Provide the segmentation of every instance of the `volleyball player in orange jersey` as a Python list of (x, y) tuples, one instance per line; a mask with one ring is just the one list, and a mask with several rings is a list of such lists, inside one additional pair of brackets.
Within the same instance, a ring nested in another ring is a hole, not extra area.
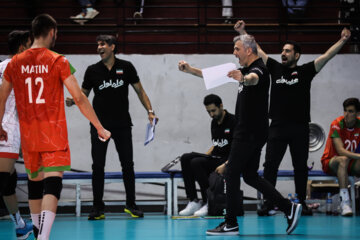
[[(71, 74), (68, 60), (64, 57), (49, 50), (55, 43), (57, 35), (57, 23), (50, 15), (41, 14), (32, 21), (32, 30), (34, 37), (34, 42), (31, 48), (20, 54), (13, 57), (5, 71), (2, 84), (0, 88), (0, 122), (4, 114), (5, 102), (13, 87), (18, 111), (21, 136), (22, 148), (26, 170), (29, 176), (28, 186), (29, 192), (29, 205), (34, 226), (34, 232), (37, 239), (49, 239), (51, 228), (54, 221), (58, 202), (61, 192), (63, 171), (70, 169), (70, 153), (68, 144), (67, 129), (64, 106), (63, 85), (67, 88), (82, 113), (95, 127), (101, 140), (106, 141), (112, 133), (103, 128), (86, 96), (82, 93), (75, 77)], [(0, 125), (0, 140), (7, 140), (7, 134)]]
[(323, 171), (331, 175), (336, 175), (338, 178), (341, 203), (341, 216), (352, 216), (353, 214), (348, 189), (348, 176), (351, 175), (360, 176), (360, 155), (359, 151), (360, 139), (360, 118), (358, 118), (360, 111), (360, 101), (356, 98), (348, 98), (343, 103), (344, 115), (335, 119), (331, 124), (325, 148), (321, 160)]

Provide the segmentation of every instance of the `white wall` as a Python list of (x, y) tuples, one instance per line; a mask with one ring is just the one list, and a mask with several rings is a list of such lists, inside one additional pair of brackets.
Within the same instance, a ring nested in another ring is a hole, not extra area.
[[(210, 147), (210, 119), (202, 103), (204, 96), (211, 93), (218, 94), (223, 100), (225, 108), (230, 112), (234, 113), (237, 90), (237, 85), (233, 83), (228, 84), (206, 92), (202, 79), (177, 71), (177, 64), (179, 60), (184, 60), (199, 68), (203, 68), (232, 61), (238, 65), (237, 61), (232, 54), (218, 55), (211, 54), (201, 55), (194, 54), (190, 55), (175, 54), (155, 55), (119, 55), (118, 57), (132, 62), (137, 70), (143, 85), (160, 120), (156, 128), (155, 140), (147, 146), (143, 144), (145, 136), (145, 126), (147, 122), (147, 114), (133, 90), (129, 90), (130, 110), (134, 126), (133, 134), (135, 171), (159, 171), (161, 167), (182, 153), (193, 151), (204, 152)], [(329, 125), (333, 119), (342, 114), (342, 101), (349, 97), (359, 97), (360, 81), (357, 70), (360, 60), (360, 55), (336, 55), (314, 79), (311, 92), (311, 111), (312, 121), (321, 125), (327, 134)], [(91, 165), (89, 124), (76, 107), (66, 109), (73, 168), (90, 171)], [(80, 85), (87, 66), (100, 60), (98, 55), (67, 55), (68, 59), (77, 70), (75, 74)], [(110, 143), (107, 158), (106, 171), (120, 171), (120, 166), (114, 144)], [(315, 169), (321, 169), (320, 158), (324, 148), (310, 154), (309, 163), (315, 161)], [(292, 169), (290, 156), (287, 152), (281, 165), (281, 169)], [(280, 183), (278, 187), (283, 194), (294, 192), (292, 184), (285, 185)], [(299, 64), (315, 59), (319, 55), (302, 55)], [(149, 184), (144, 187), (139, 186), (138, 190), (142, 192), (153, 192)], [(255, 191), (245, 186), (245, 195), (255, 197)], [(275, 59), (280, 60), (280, 55), (269, 55)], [(264, 159), (264, 153), (261, 157), (261, 169)], [(24, 171), (21, 165), (18, 172)], [(69, 92), (65, 91), (65, 96), (69, 96)], [(6, 57), (0, 55), (0, 60)]]

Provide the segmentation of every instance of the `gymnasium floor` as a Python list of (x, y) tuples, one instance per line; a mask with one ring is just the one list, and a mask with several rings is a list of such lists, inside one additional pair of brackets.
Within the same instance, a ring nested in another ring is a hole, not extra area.
[[(259, 217), (253, 212), (247, 212), (245, 217), (239, 217), (240, 236), (205, 236), (205, 230), (216, 226), (222, 219), (172, 219), (164, 215), (147, 213), (144, 219), (132, 219), (127, 216), (120, 214), (107, 214), (105, 221), (88, 221), (85, 216), (78, 218), (72, 216), (58, 215), (55, 221), (50, 239), (55, 240), (85, 240), (122, 239), (126, 240), (139, 239), (151, 239), (155, 240), (170, 239), (178, 240), (207, 239), (215, 240), (220, 239), (234, 239), (251, 240), (264, 239), (268, 240), (279, 239), (299, 239), (340, 240), (360, 239), (360, 216), (346, 218), (339, 216), (327, 216), (324, 214), (320, 214), (309, 217), (302, 217), (300, 221), (299, 225), (292, 235), (285, 235), (286, 224), (286, 220), (281, 213), (271, 217)], [(0, 220), (0, 240), (11, 240), (16, 239), (12, 224), (10, 220)], [(29, 239), (33, 239), (32, 235)]]

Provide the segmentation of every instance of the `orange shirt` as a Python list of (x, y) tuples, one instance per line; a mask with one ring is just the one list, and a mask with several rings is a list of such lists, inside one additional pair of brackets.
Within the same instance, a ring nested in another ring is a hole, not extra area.
[(321, 159), (322, 163), (326, 160), (338, 155), (338, 154), (333, 143), (332, 138), (341, 138), (342, 141), (346, 150), (353, 152), (355, 152), (359, 144), (360, 140), (360, 119), (357, 119), (357, 121), (355, 127), (351, 129), (345, 127), (344, 118), (345, 117), (341, 116), (337, 118), (331, 123), (330, 130), (327, 140), (325, 149)]
[(13, 84), (13, 86), (19, 118), (22, 147), (28, 151), (33, 151), (37, 152), (63, 150), (68, 146), (68, 140), (64, 104), (63, 81), (71, 75), (70, 68), (68, 60), (64, 57), (45, 48), (31, 48), (20, 54), (14, 56), (5, 71), (4, 78)]

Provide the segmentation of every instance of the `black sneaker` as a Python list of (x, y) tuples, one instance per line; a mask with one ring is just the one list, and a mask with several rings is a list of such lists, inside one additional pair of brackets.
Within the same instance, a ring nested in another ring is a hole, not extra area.
[(129, 214), (132, 216), (130, 217), (136, 218), (140, 218), (144, 217), (143, 211), (138, 208), (137, 205), (131, 205), (133, 206), (125, 205), (124, 212)]
[(105, 219), (104, 211), (99, 209), (95, 207), (93, 207), (88, 217), (88, 220), (100, 220)]
[(33, 229), (34, 239), (36, 240), (38, 236), (39, 230), (35, 225), (33, 225)]
[(272, 216), (276, 214), (276, 211), (274, 205), (272, 204), (267, 201), (265, 201), (263, 205), (262, 205), (260, 209), (257, 210), (257, 215), (260, 216)]
[(206, 233), (208, 235), (238, 235), (239, 233), (239, 228), (237, 224), (235, 225), (231, 225), (227, 224), (225, 221), (221, 223), (215, 229), (207, 230)]
[(290, 203), (292, 204), (290, 213), (291, 214), (286, 216), (288, 222), (288, 226), (286, 230), (287, 234), (291, 234), (295, 229), (298, 223), (301, 216), (302, 206), (301, 204), (294, 203)]

